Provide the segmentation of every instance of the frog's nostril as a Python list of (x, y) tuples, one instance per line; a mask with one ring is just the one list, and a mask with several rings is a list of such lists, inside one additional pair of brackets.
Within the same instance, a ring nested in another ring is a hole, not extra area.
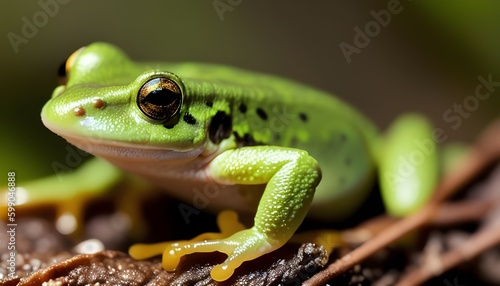
[(105, 107), (106, 103), (105, 101), (99, 98), (97, 98), (93, 100), (93, 103), (92, 101), (94, 107), (98, 109), (103, 109)]
[(75, 115), (79, 117), (84, 116), (86, 112), (84, 108), (80, 106), (81, 107), (76, 107), (73, 111)]

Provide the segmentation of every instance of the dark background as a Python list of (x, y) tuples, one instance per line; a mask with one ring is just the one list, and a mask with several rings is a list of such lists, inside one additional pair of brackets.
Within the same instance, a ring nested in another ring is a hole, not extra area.
[[(2, 0), (0, 7), (0, 80), (1, 84), (0, 105), (1, 138), (0, 155), (2, 173), (12, 170), (17, 171), (17, 179), (21, 181), (41, 175), (54, 174), (51, 162), (65, 162), (67, 154), (67, 143), (47, 130), (41, 123), (39, 113), (44, 102), (48, 100), (57, 83), (56, 72), (60, 64), (77, 48), (95, 41), (106, 41), (121, 46), (134, 60), (165, 61), (197, 61), (221, 63), (284, 76), (324, 89), (349, 102), (384, 128), (401, 112), (416, 111), (427, 115), (437, 127), (443, 128), (451, 140), (471, 141), (497, 115), (500, 92), (495, 92), (464, 119), (456, 130), (442, 118), (445, 112), (474, 93), (480, 75), (500, 81), (500, 38), (497, 33), (500, 26), (500, 1), (436, 1), (430, 0), (408, 1), (252, 1), (248, 0), (188, 1), (105, 1), (49, 0), (34, 1)], [(343, 42), (354, 46), (355, 28), (363, 30), (374, 18), (373, 14), (386, 9), (395, 4), (399, 13), (391, 15), (390, 22), (373, 31), (369, 43), (347, 61), (339, 45)], [(32, 25), (36, 28), (28, 31), (27, 25)]]

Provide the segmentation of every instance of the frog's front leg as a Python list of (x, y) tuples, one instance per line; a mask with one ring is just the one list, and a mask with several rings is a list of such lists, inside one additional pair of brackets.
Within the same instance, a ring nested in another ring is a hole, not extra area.
[(164, 250), (163, 263), (164, 268), (171, 271), (175, 269), (184, 255), (196, 252), (210, 252), (217, 251), (225, 253), (229, 256), (222, 264), (218, 265), (211, 271), (211, 275), (214, 280), (221, 281), (228, 279), (243, 262), (257, 258), (282, 246), (290, 239), (306, 215), (316, 187), (320, 183), (321, 173), (318, 162), (304, 151), (295, 149), (270, 146), (257, 146), (225, 151), (214, 159), (208, 167), (207, 174), (220, 184), (267, 184), (259, 204), (252, 228), (240, 231), (224, 239), (181, 244), (174, 244)]
[[(96, 198), (104, 196), (111, 189), (115, 187), (124, 180), (124, 174), (119, 169), (107, 162), (97, 158), (93, 158), (85, 163), (75, 171), (68, 173), (59, 174), (25, 183), (18, 188), (18, 192), (24, 197), (15, 208), (22, 213), (36, 207), (46, 205), (53, 206), (56, 211), (56, 224), (59, 231), (65, 234), (71, 234), (76, 237), (82, 234), (83, 228), (83, 212), (87, 203)], [(0, 200), (0, 219), (7, 219), (2, 216), (8, 212), (2, 210), (7, 208), (7, 201)], [(0, 195), (6, 194), (8, 190), (0, 190)], [(74, 223), (62, 222), (65, 218)]]

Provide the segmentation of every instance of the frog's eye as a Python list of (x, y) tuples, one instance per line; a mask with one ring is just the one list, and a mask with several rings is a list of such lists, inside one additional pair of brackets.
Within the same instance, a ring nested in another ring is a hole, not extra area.
[(58, 70), (58, 80), (60, 85), (65, 85), (67, 82), (69, 73), (74, 65), (75, 61), (77, 57), (82, 51), (85, 47), (82, 47), (76, 51), (71, 54), (65, 62), (61, 64)]
[(143, 84), (138, 93), (137, 98), (137, 104), (142, 113), (149, 118), (159, 123), (163, 123), (177, 115), (180, 109), (182, 102), (182, 94), (181, 89), (177, 83), (171, 79), (166, 77), (157, 77), (149, 80)]

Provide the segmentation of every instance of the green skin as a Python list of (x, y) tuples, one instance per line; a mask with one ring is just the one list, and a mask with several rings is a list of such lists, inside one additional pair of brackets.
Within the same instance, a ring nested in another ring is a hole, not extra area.
[[(68, 83), (56, 88), (52, 97), (42, 110), (42, 120), (47, 127), (73, 144), (129, 172), (143, 177), (190, 204), (197, 192), (210, 185), (216, 192), (205, 207), (209, 210), (233, 209), (244, 215), (254, 215), (254, 226), (215, 241), (190, 242), (194, 247), (171, 247), (164, 253), (164, 261), (171, 257), (173, 263), (165, 268), (172, 270), (176, 267), (180, 256), (194, 252), (207, 252), (215, 249), (228, 254), (227, 260), (213, 269), (212, 277), (217, 280), (226, 280), (242, 262), (253, 259), (280, 247), (290, 239), (306, 215), (326, 221), (343, 219), (355, 211), (366, 198), (377, 173), (380, 177), (383, 199), (390, 214), (403, 215), (413, 212), (426, 202), (437, 180), (437, 157), (429, 123), (418, 115), (402, 116), (382, 139), (373, 124), (352, 108), (332, 95), (286, 79), (223, 66), (194, 63), (134, 63), (115, 47), (104, 43), (94, 43), (76, 52), (67, 65)], [(137, 99), (141, 86), (154, 78), (164, 78), (178, 89), (158, 93), (156, 99), (151, 97), (141, 104)], [(107, 176), (101, 169), (96, 176)]]

